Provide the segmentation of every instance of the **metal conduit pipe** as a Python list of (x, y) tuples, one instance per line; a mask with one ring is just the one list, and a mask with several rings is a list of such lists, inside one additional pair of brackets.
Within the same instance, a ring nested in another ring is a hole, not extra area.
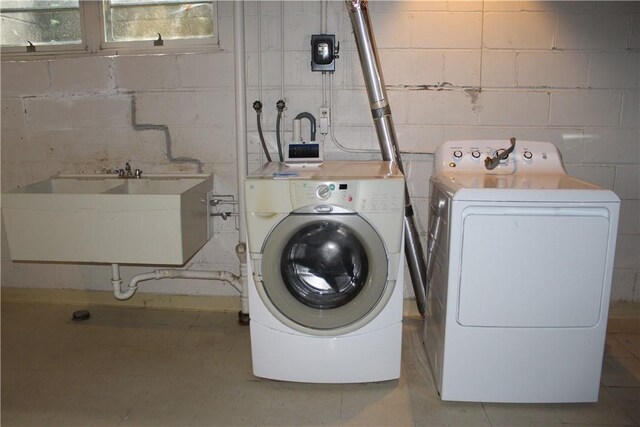
[[(346, 0), (347, 5), (358, 51), (374, 124), (383, 160), (395, 162), (404, 174), (404, 171), (387, 96), (372, 29), (368, 13), (367, 0)], [(426, 265), (422, 248), (415, 222), (414, 214), (407, 185), (405, 183), (405, 197), (406, 201), (404, 222), (405, 238), (405, 253), (419, 312), (424, 318), (426, 306), (427, 285), (426, 276)]]

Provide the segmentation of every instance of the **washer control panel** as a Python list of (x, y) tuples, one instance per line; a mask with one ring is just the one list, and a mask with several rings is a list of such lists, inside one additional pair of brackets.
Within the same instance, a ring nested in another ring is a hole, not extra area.
[[(445, 142), (435, 152), (435, 173), (450, 172), (468, 172), (497, 174), (506, 173), (565, 173), (560, 153), (554, 145), (548, 142), (516, 140), (515, 146), (512, 152), (505, 156), (504, 152), (510, 149), (511, 145), (509, 139), (503, 140), (474, 140), (452, 141)], [(487, 159), (500, 159), (497, 167), (491, 169), (486, 166)]]
[(291, 180), (291, 194), (293, 205), (297, 208), (310, 205), (318, 204), (339, 206), (352, 211), (356, 210), (357, 187), (359, 183), (352, 181), (337, 182), (317, 181), (303, 181)]
[(291, 197), (294, 210), (309, 206), (337, 206), (352, 212), (394, 212), (402, 209), (404, 202), (404, 180), (386, 180), (382, 179), (333, 181), (299, 180), (291, 179), (290, 184)]

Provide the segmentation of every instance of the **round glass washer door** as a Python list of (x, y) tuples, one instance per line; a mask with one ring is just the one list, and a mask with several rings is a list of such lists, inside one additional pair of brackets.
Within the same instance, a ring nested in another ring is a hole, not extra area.
[(357, 214), (329, 214), (325, 215), (291, 214), (281, 221), (271, 232), (264, 243), (261, 265), (262, 283), (257, 286), (261, 298), (272, 314), (288, 326), (300, 331), (320, 335), (333, 335), (346, 333), (361, 327), (373, 319), (387, 303), (393, 289), (387, 285), (388, 262), (385, 247), (379, 235), (369, 223)]

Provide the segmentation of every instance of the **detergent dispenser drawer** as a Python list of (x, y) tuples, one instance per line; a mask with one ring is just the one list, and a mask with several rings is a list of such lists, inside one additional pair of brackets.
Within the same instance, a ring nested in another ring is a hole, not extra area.
[(606, 288), (610, 241), (610, 211), (603, 207), (539, 207), (527, 206), (470, 206), (462, 211), (462, 240), (460, 264), (458, 312), (457, 321), (463, 326), (543, 328), (548, 327), (592, 327), (600, 321), (602, 300)]

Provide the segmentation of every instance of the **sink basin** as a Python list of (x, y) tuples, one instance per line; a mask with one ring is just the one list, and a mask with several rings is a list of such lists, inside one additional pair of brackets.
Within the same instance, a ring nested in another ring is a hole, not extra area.
[(2, 207), (10, 253), (13, 260), (169, 265), (182, 265), (204, 245), (209, 237), (208, 201), (213, 187), (212, 175), (199, 174), (181, 174), (163, 175), (146, 175), (140, 179), (119, 179), (109, 175), (63, 175), (2, 194)]
[(19, 189), (14, 190), (5, 194), (96, 194), (104, 192), (123, 183), (109, 175), (107, 178), (102, 179), (98, 178), (93, 179), (73, 178), (72, 177), (66, 178), (60, 177), (54, 178), (27, 186)]
[(120, 185), (113, 187), (108, 187), (103, 194), (129, 194), (152, 195), (165, 195), (180, 194), (192, 187), (193, 183), (193, 179), (189, 178), (167, 177), (165, 178), (154, 178), (132, 179), (118, 180)]

